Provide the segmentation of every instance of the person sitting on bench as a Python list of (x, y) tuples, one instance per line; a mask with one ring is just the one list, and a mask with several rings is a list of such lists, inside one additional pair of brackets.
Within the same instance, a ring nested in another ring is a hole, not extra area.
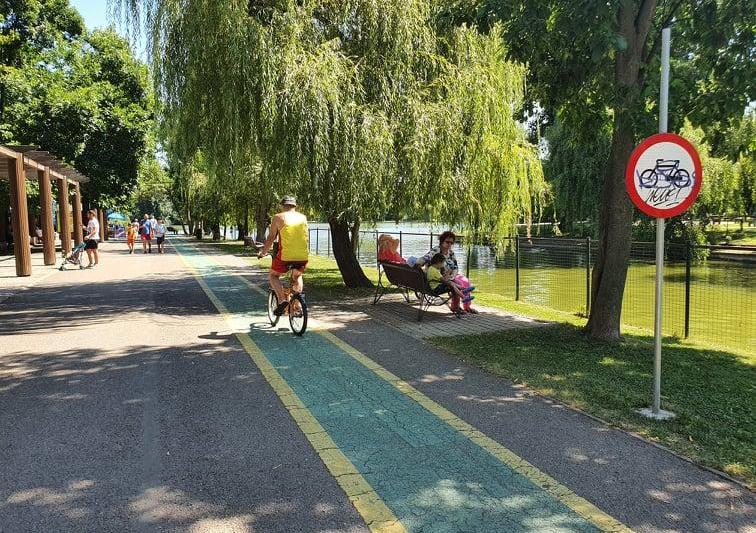
[[(456, 239), (456, 235), (451, 231), (445, 231), (439, 235), (439, 246), (434, 247), (426, 254), (416, 260), (416, 264), (423, 266), (427, 264), (435, 254), (440, 253), (445, 257), (445, 264), (444, 268), (446, 273), (450, 273), (454, 282), (464, 289), (469, 289), (469, 293), (475, 289), (468, 278), (459, 273), (458, 264), (453, 249)], [(453, 312), (460, 312), (460, 299), (453, 293), (451, 307)], [(470, 302), (466, 302), (463, 308), (464, 312), (469, 313), (476, 314), (478, 311), (471, 307)]]
[(381, 262), (387, 262), (399, 264), (406, 264), (407, 262), (398, 252), (399, 240), (387, 234), (381, 234), (378, 239), (378, 260)]
[(444, 266), (446, 259), (443, 254), (437, 253), (432, 258), (428, 266), (427, 277), (430, 287), (434, 295), (439, 296), (450, 291), (454, 293), (464, 304), (468, 304), (475, 298), (469, 295), (469, 290), (461, 288), (458, 284), (453, 281), (451, 272), (444, 272)]

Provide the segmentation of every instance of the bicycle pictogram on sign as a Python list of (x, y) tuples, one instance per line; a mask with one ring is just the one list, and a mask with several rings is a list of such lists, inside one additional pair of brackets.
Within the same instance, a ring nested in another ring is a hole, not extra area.
[(672, 160), (656, 159), (656, 165), (652, 168), (648, 168), (637, 174), (639, 184), (641, 188), (653, 189), (674, 187), (679, 189), (689, 187), (692, 183), (691, 174), (685, 169), (680, 167), (680, 160)]
[(634, 204), (644, 213), (655, 218), (666, 218), (678, 215), (688, 209), (697, 196), (701, 185), (701, 166), (699, 157), (693, 146), (685, 139), (675, 134), (663, 133), (648, 138), (636, 148), (631, 157), (626, 173), (626, 185), (628, 193)]

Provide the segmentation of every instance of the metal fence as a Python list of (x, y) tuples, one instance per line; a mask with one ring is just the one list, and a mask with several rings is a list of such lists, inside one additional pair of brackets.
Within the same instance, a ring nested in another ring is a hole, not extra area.
[[(704, 246), (667, 243), (665, 250), (664, 321), (663, 330), (666, 335), (702, 340), (727, 347), (731, 346), (752, 351), (756, 350), (756, 310), (753, 305), (756, 292), (756, 247), (742, 246)], [(459, 238), (454, 249), (461, 271), (471, 279), (481, 294), (522, 301), (586, 317), (591, 307), (591, 272), (597, 254), (598, 244), (590, 239), (547, 238), (513, 238), (506, 250), (497, 254), (488, 246), (466, 244), (464, 238)], [(633, 242), (623, 302), (622, 319), (624, 324), (649, 329), (653, 328), (655, 257), (655, 244), (648, 242)], [(378, 231), (360, 231), (358, 259), (365, 266), (377, 266), (377, 237), (385, 232), (400, 239), (400, 254), (405, 257), (424, 255), (438, 241), (435, 233)], [(326, 228), (311, 228), (310, 233), (310, 249), (314, 254), (332, 257), (330, 231)]]

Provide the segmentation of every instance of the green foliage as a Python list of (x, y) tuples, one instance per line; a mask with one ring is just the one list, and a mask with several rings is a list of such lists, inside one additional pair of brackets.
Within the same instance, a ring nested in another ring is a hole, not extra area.
[(153, 105), (147, 69), (133, 55), (127, 42), (110, 30), (87, 33), (77, 12), (64, 0), (40, 0), (25, 2), (5, 2), (0, 9), (0, 52), (4, 60), (0, 88), (1, 92), (0, 141), (37, 145), (63, 159), (91, 178), (91, 182), (83, 186), (85, 201), (107, 207), (123, 206), (137, 181), (139, 169), (146, 155), (147, 137), (153, 126)]
[(699, 219), (711, 215), (732, 215), (741, 213), (743, 208), (739, 189), (738, 176), (735, 171), (733, 163), (726, 159), (712, 156), (710, 147), (704, 139), (704, 133), (702, 129), (693, 127), (690, 123), (686, 122), (680, 134), (694, 145), (700, 157), (703, 171), (703, 180), (699, 197), (692, 209)]
[[(555, 203), (559, 216), (570, 220), (576, 211), (582, 216), (595, 205), (595, 199), (582, 193), (592, 184), (600, 192), (600, 184), (584, 177), (606, 168), (598, 157), (583, 157), (586, 153), (603, 155), (605, 161), (609, 156), (608, 145), (602, 140), (611, 130), (614, 116), (622, 109), (630, 91), (638, 97), (638, 104), (632, 108), (636, 140), (657, 132), (658, 113), (660, 29), (673, 20), (669, 131), (692, 131), (686, 122), (703, 128), (704, 136), (697, 130), (695, 141), (706, 143), (716, 154), (727, 152), (734, 163), (745, 150), (733, 148), (731, 139), (737, 127), (742, 126), (740, 147), (754, 139), (752, 119), (742, 120), (744, 108), (753, 100), (756, 75), (753, 44), (756, 12), (749, 0), (697, 0), (693, 2), (659, 2), (652, 15), (652, 25), (647, 43), (638, 43), (643, 49), (639, 80), (635, 87), (622, 88), (615, 78), (617, 56), (631, 45), (620, 34), (619, 15), (622, 2), (564, 2), (556, 0), (471, 0), (462, 4), (467, 6), (469, 16), (485, 28), (494, 20), (505, 21), (505, 37), (510, 56), (529, 64), (528, 99), (554, 112), (559, 118), (559, 129), (550, 133), (561, 146), (549, 142), (553, 157), (546, 168), (549, 181), (555, 183)], [(732, 195), (733, 174), (728, 169), (733, 163), (716, 158), (709, 160), (707, 175), (714, 176), (703, 196), (708, 212), (733, 212), (754, 205)], [(743, 198), (753, 196), (747, 152), (737, 178), (742, 182)], [(574, 140), (597, 131), (602, 135), (578, 142)], [(626, 3), (639, 10), (640, 1)]]
[(559, 115), (556, 123), (546, 129), (545, 137), (548, 144), (548, 157), (544, 165), (544, 171), (547, 180), (552, 186), (554, 217), (563, 222), (562, 229), (572, 235), (585, 225), (576, 222), (597, 220), (605, 163), (608, 157), (611, 138), (608, 116), (598, 114), (594, 126), (589, 128), (578, 127), (568, 113)]
[[(147, 21), (158, 91), (164, 101), (165, 132), (171, 160), (189, 161), (198, 150), (207, 159), (209, 184), (217, 196), (240, 187), (269, 199), (285, 192), (299, 195), (301, 203), (322, 217), (355, 223), (363, 219), (375, 220), (390, 212), (468, 224), (480, 235), (495, 239), (511, 234), (517, 221), (530, 218), (545, 186), (536, 148), (527, 142), (524, 130), (513, 118), (524, 99), (524, 66), (506, 60), (499, 27), (484, 35), (470, 27), (448, 27), (436, 18), (435, 4), (426, 0), (361, 0), (248, 2), (156, 1), (122, 0), (119, 5), (128, 18)], [(235, 208), (221, 201), (222, 212)]]

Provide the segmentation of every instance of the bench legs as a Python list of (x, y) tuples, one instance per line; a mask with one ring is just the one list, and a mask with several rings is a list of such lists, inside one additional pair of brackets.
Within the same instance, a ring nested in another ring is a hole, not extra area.
[(383, 271), (382, 273), (382, 269), (379, 273), (379, 277), (374, 298), (372, 305), (376, 305), (380, 300), (385, 293), (387, 289), (383, 286), (382, 281)]

